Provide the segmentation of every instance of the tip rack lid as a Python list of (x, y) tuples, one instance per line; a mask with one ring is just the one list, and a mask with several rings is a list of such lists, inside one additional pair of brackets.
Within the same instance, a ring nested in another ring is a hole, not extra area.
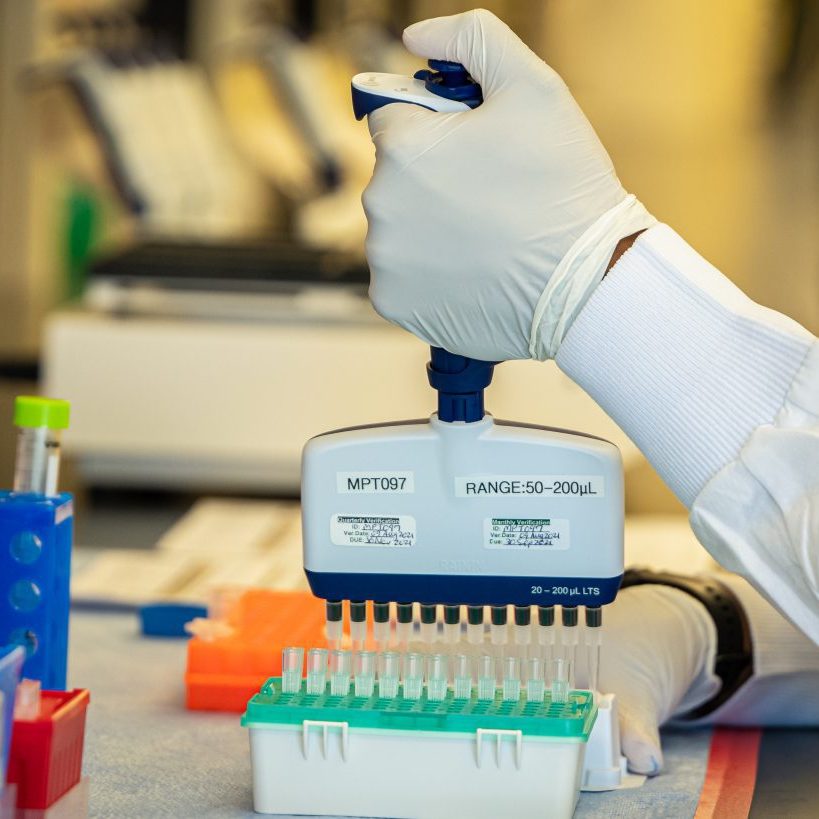
[(351, 728), (379, 730), (454, 733), (473, 733), (478, 729), (519, 730), (526, 736), (587, 741), (596, 717), (597, 709), (592, 692), (572, 690), (566, 703), (552, 703), (548, 691), (542, 702), (530, 702), (523, 695), (517, 700), (503, 700), (500, 692), (491, 700), (478, 700), (474, 693), (470, 699), (455, 699), (452, 691), (448, 691), (443, 701), (428, 700), (425, 689), (419, 699), (404, 699), (401, 690), (396, 698), (380, 698), (376, 693), (369, 697), (357, 697), (352, 693), (342, 697), (326, 693), (318, 695), (308, 694), (303, 690), (294, 694), (281, 692), (281, 678), (275, 677), (268, 680), (259, 692), (249, 702), (241, 723), (247, 727), (298, 725), (307, 720), (345, 721)]

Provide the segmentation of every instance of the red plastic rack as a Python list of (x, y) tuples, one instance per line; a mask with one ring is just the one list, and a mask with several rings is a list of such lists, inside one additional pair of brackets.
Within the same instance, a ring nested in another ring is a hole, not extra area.
[(17, 809), (46, 809), (78, 783), (81, 777), (86, 714), (90, 696), (87, 689), (75, 689), (71, 691), (42, 691), (40, 715), (34, 720), (15, 720), (13, 726), (7, 782), (17, 784)]

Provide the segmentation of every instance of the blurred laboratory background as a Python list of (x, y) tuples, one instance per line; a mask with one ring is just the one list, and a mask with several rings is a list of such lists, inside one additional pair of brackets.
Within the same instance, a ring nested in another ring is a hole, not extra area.
[[(348, 79), (364, 69), (410, 74), (422, 63), (403, 49), (399, 32), (410, 22), (471, 7), (449, 0), (0, 0), (0, 469), (8, 484), (12, 473), (11, 399), (16, 393), (37, 391), (72, 401), (72, 427), (65, 436), (66, 480), (78, 498), (78, 544), (100, 546), (148, 545), (198, 497), (296, 498), (300, 450), (306, 438), (331, 428), (428, 415), (435, 401), (424, 376), (425, 346), (374, 315), (366, 299), (365, 220), (359, 199), (375, 160), (365, 123), (353, 120)], [(609, 150), (625, 186), (755, 299), (819, 332), (819, 5), (808, 0), (620, 0), (502, 0), (484, 3), (562, 74)], [(620, 430), (551, 364), (516, 362), (498, 367), (487, 405), (495, 416), (595, 432), (621, 445), (627, 472), (628, 512), (633, 515), (680, 515), (683, 510)]]

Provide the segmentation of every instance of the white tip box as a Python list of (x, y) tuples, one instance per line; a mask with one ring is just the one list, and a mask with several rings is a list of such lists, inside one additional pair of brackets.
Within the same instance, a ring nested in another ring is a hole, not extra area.
[[(346, 720), (303, 720), (288, 724), (254, 721), (249, 708), (242, 722), (249, 728), (255, 812), (270, 814), (324, 815), (426, 819), (464, 817), (483, 819), (511, 816), (521, 819), (572, 817), (580, 790), (605, 790), (619, 788), (623, 767), (619, 751), (616, 708), (613, 695), (597, 696), (597, 720), (590, 735), (571, 737), (533, 736), (519, 730), (478, 729), (469, 733), (414, 730), (378, 730), (353, 727)], [(589, 745), (588, 758), (594, 769), (583, 767)]]

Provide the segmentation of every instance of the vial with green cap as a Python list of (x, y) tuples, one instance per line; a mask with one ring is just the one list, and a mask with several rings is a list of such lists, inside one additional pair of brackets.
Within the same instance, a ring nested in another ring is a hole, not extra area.
[(69, 407), (68, 402), (24, 395), (16, 400), (13, 421), (18, 430), (17, 452), (13, 488), (0, 491), (0, 645), (17, 644), (26, 648), (23, 677), (40, 681), (44, 689), (59, 690), (65, 689), (68, 639), (69, 593), (73, 514), (71, 494), (57, 492), (60, 455), (60, 432), (68, 426)]
[(60, 460), (60, 432), (69, 425), (70, 406), (67, 401), (30, 396), (20, 396), (15, 400), (14, 423), (18, 430), (14, 485), (14, 492), (35, 493), (50, 496), (56, 495)]

